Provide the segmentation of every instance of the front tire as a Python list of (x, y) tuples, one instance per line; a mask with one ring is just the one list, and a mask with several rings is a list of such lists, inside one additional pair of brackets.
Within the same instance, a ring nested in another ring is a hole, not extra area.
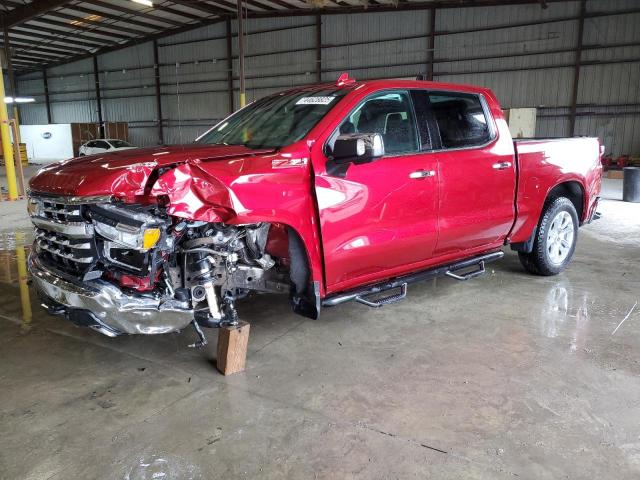
[(531, 273), (546, 276), (556, 275), (565, 269), (571, 260), (576, 247), (579, 221), (574, 205), (570, 200), (564, 197), (560, 197), (546, 204), (537, 228), (532, 253), (519, 252), (519, 259), (524, 268)]

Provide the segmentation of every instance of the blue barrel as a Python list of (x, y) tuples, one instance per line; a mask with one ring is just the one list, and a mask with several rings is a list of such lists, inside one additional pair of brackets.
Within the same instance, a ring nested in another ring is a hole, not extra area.
[(640, 167), (624, 167), (623, 194), (623, 201), (628, 202), (640, 203)]

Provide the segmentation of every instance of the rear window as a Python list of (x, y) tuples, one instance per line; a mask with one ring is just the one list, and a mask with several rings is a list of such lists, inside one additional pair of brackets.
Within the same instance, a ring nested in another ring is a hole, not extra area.
[(491, 132), (486, 114), (479, 96), (472, 94), (435, 92), (429, 95), (431, 105), (439, 131), (443, 148), (457, 148), (477, 146), (487, 143), (491, 138)]

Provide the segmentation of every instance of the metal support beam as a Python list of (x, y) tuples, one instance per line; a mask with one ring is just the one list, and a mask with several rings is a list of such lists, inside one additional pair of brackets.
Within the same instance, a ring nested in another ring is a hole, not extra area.
[[(153, 10), (146, 12), (137, 10), (133, 8), (126, 8), (128, 4), (118, 5), (98, 0), (91, 0), (90, 4), (95, 7), (101, 7), (101, 8), (119, 12), (129, 16), (143, 18), (177, 27), (181, 27), (185, 23), (162, 17), (153, 15)], [(76, 5), (68, 7), (71, 9), (81, 11)], [(99, 12), (93, 12), (104, 16), (105, 14), (101, 11)], [(127, 19), (122, 21), (128, 21)]]
[(154, 68), (155, 86), (155, 93), (156, 107), (158, 126), (158, 139), (160, 145), (164, 144), (163, 119), (162, 110), (161, 90), (160, 73), (160, 66), (157, 40), (153, 39)]
[(47, 71), (46, 67), (42, 69), (44, 93), (46, 109), (47, 119), (48, 124), (54, 123), (52, 121), (52, 115), (50, 97), (49, 91)]
[(2, 21), (4, 28), (8, 28), (17, 25), (21, 24), (46, 13), (47, 12), (68, 3), (71, 0), (39, 0), (11, 10), (5, 15), (3, 16)]
[[(113, 32), (122, 32), (129, 35), (117, 35), (122, 38), (129, 39), (133, 36), (140, 36), (141, 34), (148, 33), (140, 30), (122, 26), (118, 24), (102, 22), (102, 15), (100, 15), (101, 19), (95, 20), (88, 16), (85, 18), (75, 15), (71, 15), (59, 12), (48, 12), (46, 22), (50, 22), (52, 17), (59, 18), (67, 21), (63, 23), (72, 25), (81, 29), (85, 29), (95, 33), (103, 33), (106, 35), (116, 36)], [(127, 22), (124, 18), (119, 21), (122, 22)], [(160, 28), (156, 27), (151, 30), (157, 30)], [(110, 30), (112, 31), (105, 31), (102, 29)], [(147, 25), (143, 28), (149, 28)]]
[[(86, 50), (74, 49), (73, 51), (66, 48), (63, 51), (59, 45), (51, 45), (46, 47), (41, 44), (36, 44), (32, 41), (28, 43), (17, 39), (13, 38), (10, 43), (16, 54), (33, 52), (37, 54), (49, 55), (53, 58), (60, 59), (70, 55), (75, 52), (81, 54), (86, 52)], [(55, 48), (48, 48), (53, 47)]]
[[(4, 29), (4, 46), (5, 56), (7, 63), (7, 72), (9, 80), (10, 88), (10, 96), (17, 97), (18, 95), (17, 87), (15, 77), (12, 60), (11, 47), (8, 34), (8, 29)], [(20, 121), (18, 108), (17, 103), (13, 102), (13, 116), (17, 123), (18, 128), (16, 129), (19, 135), (19, 125)], [(18, 141), (21, 139), (17, 139)]]
[[(125, 15), (112, 14), (105, 12), (81, 7), (77, 5), (69, 5), (67, 9), (76, 11), (87, 14), (88, 16), (95, 15), (108, 19), (123, 23), (153, 30), (160, 30), (166, 27), (160, 25), (144, 22), (137, 20), (131, 14), (134, 12), (123, 8)], [(116, 9), (119, 7), (108, 4), (110, 9)], [(149, 18), (146, 16), (140, 15), (141, 18)], [(91, 1), (92, 6), (97, 2)], [(163, 22), (158, 17), (158, 22)], [(143, 32), (137, 32), (138, 35)], [(126, 16), (127, 12), (129, 16)]]
[(201, 12), (208, 15), (222, 15), (230, 13), (205, 2), (198, 1), (184, 0), (172, 0), (172, 4), (173, 3), (193, 9)]
[(570, 115), (569, 132), (569, 136), (575, 136), (575, 128), (577, 108), (578, 95), (580, 76), (581, 61), (584, 32), (584, 25), (586, 10), (586, 0), (581, 0), (580, 7), (580, 11), (578, 21), (578, 29), (576, 47), (574, 69), (574, 74), (572, 90), (572, 97)]
[(104, 130), (102, 110), (100, 84), (98, 64), (98, 60), (97, 56), (93, 56), (93, 70), (95, 82), (95, 92), (97, 111), (97, 119), (99, 130), (100, 138), (104, 138)]
[(322, 83), (322, 22), (321, 15), (317, 13), (316, 18), (316, 55), (316, 79), (317, 83)]
[(239, 107), (242, 108), (245, 106), (246, 102), (245, 80), (244, 47), (244, 20), (242, 0), (237, 0), (237, 10), (238, 32), (238, 49), (239, 71), (239, 88), (240, 92), (239, 99)]
[(227, 81), (228, 85), (229, 105), (229, 114), (233, 113), (234, 109), (234, 103), (233, 80), (233, 69), (232, 46), (232, 41), (231, 20), (226, 18), (226, 43), (227, 55), (226, 53), (227, 61)]
[[(71, 30), (71, 33), (53, 29), (54, 34), (66, 33), (90, 41), (94, 40), (100, 45), (112, 41), (113, 38), (118, 39), (114, 41), (129, 40), (133, 38), (131, 35), (126, 35), (88, 26), (73, 24), (69, 22), (53, 20), (50, 14), (43, 18), (39, 18), (33, 21), (38, 22), (38, 26), (32, 23), (23, 26), (26, 28), (32, 28), (36, 30), (49, 31), (50, 34), (53, 30), (39, 25), (53, 26)], [(78, 34), (77, 32), (84, 32), (110, 38), (107, 40)]]
[(431, 8), (429, 16), (429, 26), (427, 65), (427, 78), (429, 81), (433, 81), (434, 73), (435, 41), (436, 21), (436, 8)]

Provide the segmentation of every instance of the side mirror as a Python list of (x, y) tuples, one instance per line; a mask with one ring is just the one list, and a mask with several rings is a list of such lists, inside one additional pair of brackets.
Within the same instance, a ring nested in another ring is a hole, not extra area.
[(356, 163), (365, 163), (383, 156), (385, 152), (383, 139), (381, 135), (377, 133), (355, 133), (351, 134), (342, 134), (335, 141), (332, 154), (333, 159), (341, 163), (351, 162)]

